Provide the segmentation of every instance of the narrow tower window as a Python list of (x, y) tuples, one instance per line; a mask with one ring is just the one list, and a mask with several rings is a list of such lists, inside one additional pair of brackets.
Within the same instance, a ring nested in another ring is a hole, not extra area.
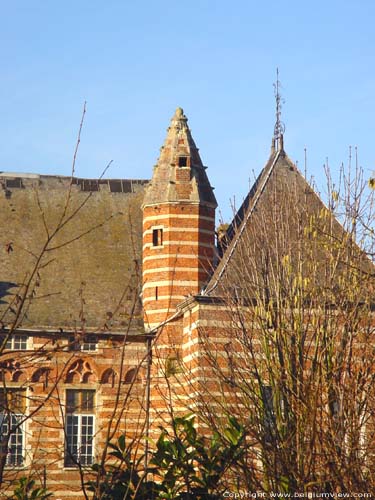
[(180, 156), (178, 159), (178, 166), (181, 167), (187, 167), (187, 157), (185, 156)]
[(163, 229), (161, 228), (157, 228), (159, 229), (153, 229), (152, 235), (153, 237), (153, 246), (159, 246), (163, 245)]

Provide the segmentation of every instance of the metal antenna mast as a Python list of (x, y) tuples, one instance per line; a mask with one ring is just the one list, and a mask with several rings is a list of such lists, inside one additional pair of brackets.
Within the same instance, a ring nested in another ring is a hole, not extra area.
[(273, 84), (274, 88), (274, 92), (276, 103), (276, 121), (274, 129), (274, 139), (277, 151), (280, 147), (280, 141), (285, 131), (285, 124), (281, 120), (281, 113), (282, 105), (285, 102), (280, 93), (281, 85), (279, 79), (279, 71), (277, 67), (277, 76), (276, 83)]

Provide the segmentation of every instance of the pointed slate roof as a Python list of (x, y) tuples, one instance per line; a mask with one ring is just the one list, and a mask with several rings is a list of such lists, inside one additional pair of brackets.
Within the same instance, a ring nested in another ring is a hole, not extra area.
[[(225, 288), (231, 287), (238, 288), (250, 279), (260, 287), (264, 287), (264, 270), (272, 260), (275, 267), (280, 259), (295, 257), (303, 241), (311, 240), (309, 255), (304, 257), (320, 264), (323, 276), (325, 263), (335, 251), (339, 263), (341, 258), (339, 254), (343, 247), (339, 242), (348, 241), (349, 236), (341, 225), (306, 181), (284, 150), (282, 136), (276, 151), (274, 140), (270, 157), (228, 228), (223, 241), (223, 256), (202, 294), (210, 296), (220, 296)], [(352, 246), (354, 258), (358, 260), (358, 269), (374, 274), (373, 265), (355, 243)]]
[(146, 191), (143, 205), (148, 205), (181, 201), (194, 202), (217, 206), (216, 200), (201, 159), (187, 123), (188, 119), (185, 115), (182, 108), (178, 108), (171, 120), (170, 126), (167, 130), (167, 135), (157, 163), (155, 167), (152, 179)]

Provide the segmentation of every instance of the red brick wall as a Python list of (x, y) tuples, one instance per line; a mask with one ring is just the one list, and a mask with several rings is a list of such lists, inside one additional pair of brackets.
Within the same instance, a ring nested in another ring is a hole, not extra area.
[[(100, 338), (97, 351), (91, 352), (68, 351), (68, 340), (61, 337), (52, 343), (51, 339), (40, 335), (29, 339), (29, 351), (11, 351), (2, 355), (1, 386), (11, 389), (26, 389), (26, 414), (31, 415), (24, 424), (26, 468), (10, 466), (5, 469), (2, 493), (11, 493), (12, 483), (19, 477), (30, 473), (38, 485), (45, 483), (46, 488), (54, 493), (53, 499), (81, 500), (83, 496), (79, 472), (77, 467), (64, 467), (64, 452), (65, 444), (64, 425), (66, 414), (65, 397), (67, 389), (87, 389), (95, 391), (94, 461), (99, 461), (107, 439), (109, 428), (113, 433), (112, 439), (124, 432), (131, 438), (138, 438), (143, 446), (144, 402), (146, 384), (144, 367), (146, 348), (144, 342), (134, 342), (123, 344), (123, 339)], [(134, 380), (127, 375), (133, 367), (137, 370)], [(122, 361), (122, 350), (124, 346), (125, 361)], [(22, 368), (22, 372), (17, 372), (18, 362)], [(112, 370), (114, 377), (108, 376)], [(85, 474), (86, 482), (89, 477)], [(117, 393), (119, 398), (116, 404)]]
[[(148, 206), (144, 207), (143, 222), (143, 297), (144, 315), (146, 328), (151, 328), (164, 321), (175, 311), (176, 307), (186, 296), (198, 293), (205, 282), (212, 268), (214, 254), (215, 208), (189, 203), (179, 202)], [(159, 228), (163, 230), (163, 244), (159, 246), (153, 246), (153, 228)]]

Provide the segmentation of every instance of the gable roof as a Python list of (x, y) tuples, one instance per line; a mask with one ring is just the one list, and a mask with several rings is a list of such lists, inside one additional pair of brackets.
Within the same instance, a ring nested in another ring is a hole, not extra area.
[[(103, 179), (87, 179), (28, 174), (0, 173), (0, 225), (1, 229), (0, 248), (0, 319), (5, 327), (13, 322), (20, 298), (25, 290), (24, 284), (31, 278), (20, 327), (27, 329), (58, 330), (84, 329), (89, 331), (114, 329), (126, 331), (134, 298), (138, 296), (141, 272), (142, 226), (141, 207), (146, 180)], [(142, 328), (142, 312), (138, 303), (133, 328)], [(61, 220), (61, 229), (42, 252), (48, 236), (52, 234)], [(41, 255), (39, 271), (33, 275), (36, 260)]]

